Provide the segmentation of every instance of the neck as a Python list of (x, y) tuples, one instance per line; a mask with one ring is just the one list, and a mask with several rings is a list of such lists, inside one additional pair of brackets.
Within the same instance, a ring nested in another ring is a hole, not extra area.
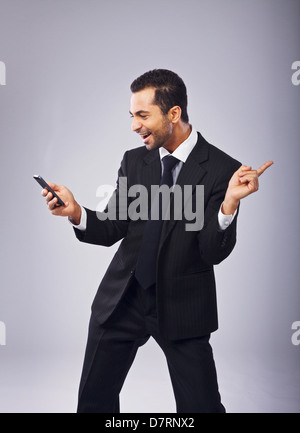
[(180, 124), (176, 124), (174, 127), (172, 135), (170, 137), (163, 147), (171, 153), (174, 152), (177, 147), (187, 139), (191, 132), (191, 125), (187, 123), (181, 122)]

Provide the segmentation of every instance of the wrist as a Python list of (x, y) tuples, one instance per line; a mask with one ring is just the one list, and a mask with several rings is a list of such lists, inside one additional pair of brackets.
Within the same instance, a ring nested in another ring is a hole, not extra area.
[(239, 200), (232, 199), (228, 199), (225, 197), (221, 210), (224, 215), (233, 215), (237, 209), (239, 204)]
[(81, 207), (76, 201), (74, 208), (74, 212), (68, 217), (70, 222), (75, 225), (79, 225), (81, 220)]

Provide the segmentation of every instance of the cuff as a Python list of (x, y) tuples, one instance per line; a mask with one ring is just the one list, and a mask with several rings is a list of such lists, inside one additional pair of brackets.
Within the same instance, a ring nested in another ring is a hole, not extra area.
[(77, 225), (73, 224), (71, 220), (68, 218), (69, 221), (72, 226), (77, 229), (83, 231), (85, 231), (87, 226), (87, 213), (84, 207), (81, 206), (81, 217), (79, 225)]
[(219, 210), (218, 216), (219, 228), (222, 230), (224, 230), (229, 227), (230, 223), (231, 224), (235, 217), (237, 212), (237, 210), (235, 211), (233, 215), (227, 215), (223, 214), (221, 210), (222, 208), (223, 203), (222, 203)]

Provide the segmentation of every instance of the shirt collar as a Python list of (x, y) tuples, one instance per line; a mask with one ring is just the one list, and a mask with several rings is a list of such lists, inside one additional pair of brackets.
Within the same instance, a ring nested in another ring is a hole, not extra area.
[[(190, 134), (187, 139), (178, 146), (172, 154), (172, 155), (184, 163), (185, 163), (189, 155), (198, 141), (198, 138), (197, 131), (192, 128), (192, 130)], [(161, 159), (165, 156), (171, 154), (165, 148), (161, 147), (159, 148), (160, 158)]]

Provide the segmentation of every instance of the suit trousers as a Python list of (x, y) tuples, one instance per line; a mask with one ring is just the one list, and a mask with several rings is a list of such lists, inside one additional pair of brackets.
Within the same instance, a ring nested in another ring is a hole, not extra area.
[(209, 341), (210, 335), (187, 339), (171, 341), (162, 336), (159, 331), (156, 310), (156, 298), (155, 285), (145, 291), (134, 278), (115, 310), (108, 320), (104, 325), (100, 325), (92, 314), (90, 320), (88, 338), (79, 390), (77, 413), (120, 413), (119, 395), (127, 375), (136, 355), (138, 348), (146, 343), (150, 336), (154, 338), (165, 354), (176, 403), (177, 413), (224, 413), (225, 409), (221, 402), (212, 350)]

